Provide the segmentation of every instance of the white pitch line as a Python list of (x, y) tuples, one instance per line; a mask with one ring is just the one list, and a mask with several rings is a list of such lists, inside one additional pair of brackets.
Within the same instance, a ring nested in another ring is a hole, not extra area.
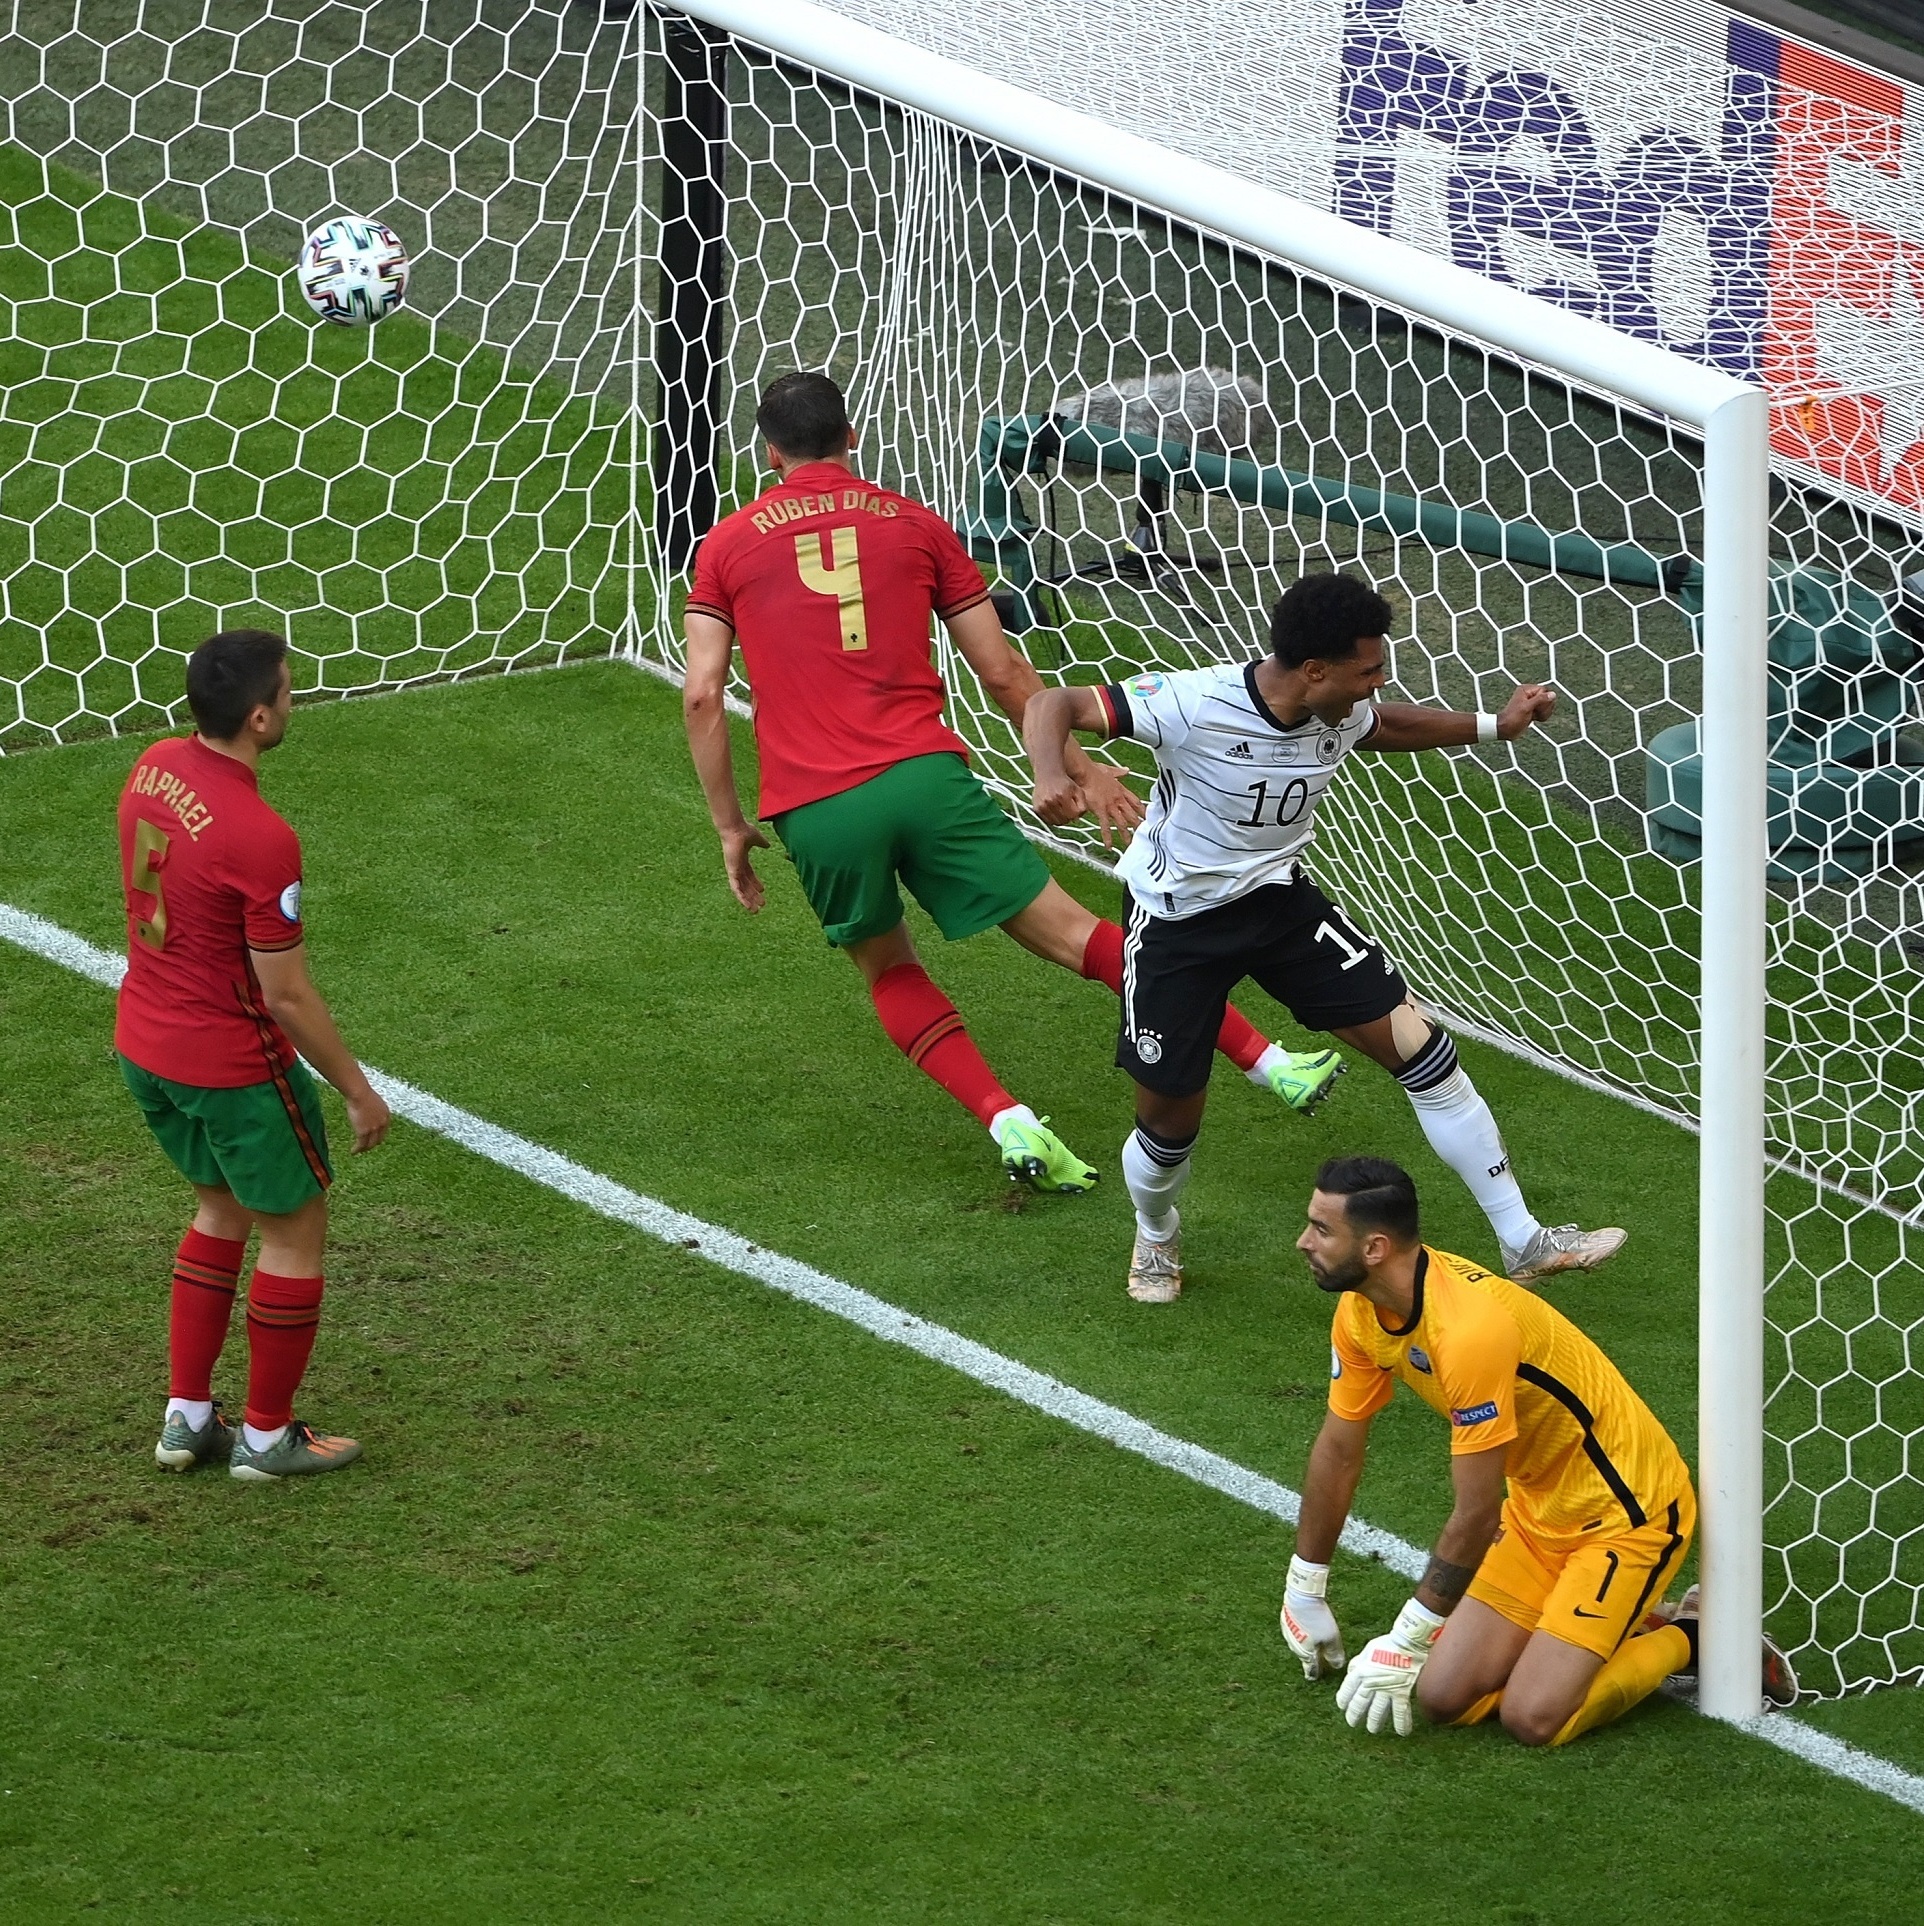
[[(643, 1194), (399, 1079), (369, 1068), (369, 1078), (397, 1115), (598, 1213), (843, 1319), (889, 1343), (900, 1345), (1024, 1404), (1289, 1524), (1300, 1516), (1298, 1492), (976, 1342), (840, 1280)], [(1784, 1714), (1774, 1712), (1737, 1727), (1833, 1774), (1924, 1814), (1924, 1779)], [(45, 919), (0, 902), (0, 938), (112, 989), (120, 986), (126, 960)], [(1398, 1536), (1352, 1517), (1341, 1536), (1344, 1550), (1376, 1560), (1414, 1582), (1424, 1573), (1428, 1554)]]
[[(1295, 1523), (1301, 1499), (1295, 1491), (928, 1320), (791, 1258), (755, 1245), (732, 1231), (675, 1209), (370, 1066), (369, 1078), (397, 1115), (593, 1210), (852, 1323), (880, 1339), (903, 1346), (1034, 1408), (1286, 1522)], [(119, 986), (126, 960), (44, 919), (0, 903), (0, 937), (111, 988)], [(1396, 1536), (1353, 1518), (1340, 1541), (1348, 1552), (1378, 1560), (1411, 1580), (1421, 1578), (1428, 1555)]]
[(1924, 1813), (1924, 1780), (1875, 1754), (1871, 1754), (1799, 1720), (1779, 1714), (1768, 1714), (1742, 1724), (1738, 1728), (1830, 1773), (1881, 1794), (1920, 1813)]

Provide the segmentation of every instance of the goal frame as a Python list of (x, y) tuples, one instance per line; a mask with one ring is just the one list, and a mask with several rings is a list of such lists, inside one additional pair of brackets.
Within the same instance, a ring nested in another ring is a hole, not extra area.
[[(700, 82), (720, 91), (703, 28), (719, 31), (1159, 211), (1209, 237), (1254, 250), (1341, 289), (1376, 298), (1549, 372), (1588, 385), (1686, 428), (1703, 438), (1703, 794), (1701, 883), (1698, 1326), (1700, 1557), (1703, 1604), (1698, 1706), (1719, 1719), (1745, 1723), (1763, 1712), (1757, 1656), (1763, 1628), (1763, 1541), (1769, 417), (1765, 391), (1289, 197), (799, 0), (683, 0), (656, 8), (672, 42), (669, 83), (685, 106), (662, 242), (688, 263), (712, 262), (717, 277), (654, 316), (656, 362), (670, 395), (669, 368), (718, 372), (721, 195), (710, 191), (727, 139)], [(683, 420), (657, 420), (657, 449), (674, 460), (658, 472), (657, 541), (669, 567), (684, 566), (693, 504), (675, 491), (714, 494), (715, 391), (710, 387), (682, 398)]]

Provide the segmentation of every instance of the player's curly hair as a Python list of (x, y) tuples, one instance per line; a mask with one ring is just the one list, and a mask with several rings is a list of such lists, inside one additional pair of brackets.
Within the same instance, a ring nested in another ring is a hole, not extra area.
[(1390, 602), (1357, 578), (1341, 572), (1302, 575), (1277, 601), (1271, 618), (1271, 644), (1279, 664), (1292, 669), (1310, 660), (1336, 661), (1350, 657), (1363, 637), (1385, 635), (1394, 619)]
[(270, 632), (245, 629), (218, 633), (198, 646), (189, 658), (186, 670), (186, 697), (200, 735), (212, 741), (229, 741), (238, 735), (255, 706), (273, 704), (279, 691), (280, 673), (289, 648), (285, 638)]
[(1381, 1229), (1399, 1245), (1412, 1245), (1420, 1240), (1420, 1221), (1417, 1194), (1411, 1175), (1393, 1162), (1377, 1157), (1354, 1155), (1326, 1160), (1317, 1173), (1314, 1187), (1320, 1192), (1344, 1197), (1347, 1221), (1361, 1234)]
[(850, 424), (843, 390), (825, 374), (802, 371), (778, 377), (763, 390), (755, 419), (763, 437), (791, 461), (810, 461), (840, 457), (847, 449)]

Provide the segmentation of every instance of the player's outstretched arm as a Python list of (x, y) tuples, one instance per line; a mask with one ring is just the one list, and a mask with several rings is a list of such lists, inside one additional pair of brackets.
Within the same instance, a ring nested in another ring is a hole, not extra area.
[(1302, 1664), (1306, 1678), (1314, 1680), (1342, 1671), (1345, 1655), (1341, 1633), (1327, 1600), (1329, 1564), (1346, 1520), (1365, 1461), (1369, 1421), (1350, 1419), (1329, 1413), (1310, 1455), (1294, 1554), (1291, 1559), (1279, 1621), (1284, 1638)]
[[(1481, 715), (1422, 705), (1378, 703), (1376, 727), (1357, 749), (1370, 752), (1405, 752), (1449, 746), (1459, 746), (1490, 739)], [(1548, 684), (1520, 684), (1494, 721), (1494, 739), (1512, 742), (1552, 712), (1557, 696)]]
[(1422, 1580), (1388, 1632), (1372, 1640), (1351, 1660), (1336, 1701), (1352, 1727), (1364, 1725), (1374, 1734), (1390, 1722), (1399, 1737), (1411, 1731), (1416, 1685), (1438, 1634), (1466, 1592), (1498, 1529), (1503, 1499), (1508, 1444), (1452, 1457), (1455, 1504)]
[[(952, 641), (988, 692), (1026, 737), (1028, 709), (1045, 688), (1032, 663), (1009, 643), (993, 603), (986, 599), (944, 621)], [(1068, 779), (1081, 794), (1077, 806), (1065, 815), (1044, 817), (1052, 823), (1066, 823), (1086, 811), (1094, 814), (1108, 846), (1112, 831), (1130, 831), (1144, 819), (1144, 807), (1112, 765), (1089, 758), (1064, 729), (1061, 756)], [(1072, 725), (1107, 736), (1107, 718), (1099, 713), (1096, 720)]]
[(684, 721), (691, 754), (722, 848), (731, 892), (749, 912), (758, 912), (765, 902), (764, 888), (752, 865), (751, 850), (768, 847), (767, 837), (744, 816), (735, 784), (725, 698), (734, 641), (733, 631), (719, 619), (692, 611), (684, 615), (687, 662), (684, 686)]
[(1107, 714), (1095, 690), (1085, 687), (1036, 689), (1021, 719), (1024, 741), (1034, 776), (1033, 805), (1044, 821), (1058, 826), (1074, 820), (1086, 807), (1083, 787), (1068, 765), (1072, 729), (1107, 732)]
[(248, 952), (266, 1009), (300, 1053), (343, 1097), (353, 1131), (355, 1153), (369, 1151), (385, 1139), (391, 1123), (391, 1112), (343, 1041), (328, 1008), (308, 974), (303, 943), (286, 950)]

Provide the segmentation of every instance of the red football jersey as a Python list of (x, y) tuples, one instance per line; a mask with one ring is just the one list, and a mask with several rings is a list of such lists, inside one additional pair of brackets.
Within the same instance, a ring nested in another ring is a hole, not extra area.
[(946, 752), (967, 755), (966, 745), (941, 717), (947, 692), (931, 656), (931, 615), (949, 618), (987, 598), (984, 579), (952, 528), (931, 510), (901, 495), (865, 483), (835, 462), (800, 466), (780, 485), (720, 522), (702, 542), (687, 607), (727, 623), (737, 635), (751, 689), (761, 772), (759, 814), (766, 817), (850, 789), (909, 757)]
[(304, 941), (300, 918), (301, 850), (293, 829), (260, 797), (254, 771), (191, 737), (158, 741), (139, 757), (121, 794), (118, 817), (128, 928), (129, 966), (119, 995), (115, 1042), (119, 1052), (154, 1075), (207, 1089), (265, 1083), (292, 1064), (297, 1053), (263, 1006), (248, 951), (289, 949)]

